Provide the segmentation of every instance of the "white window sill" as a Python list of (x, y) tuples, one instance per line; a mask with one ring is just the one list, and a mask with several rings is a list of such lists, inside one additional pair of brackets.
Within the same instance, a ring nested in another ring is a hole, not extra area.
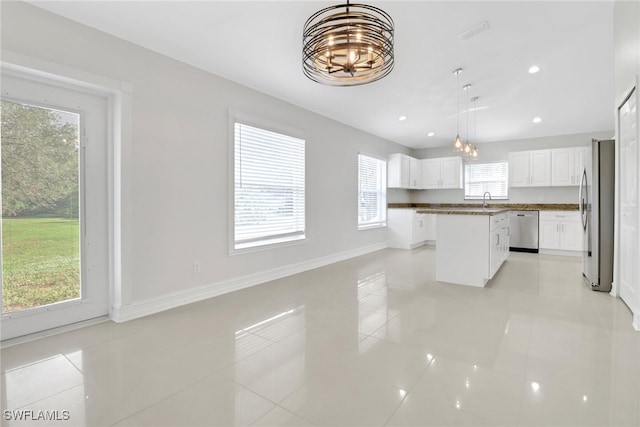
[(305, 244), (307, 240), (305, 236), (298, 236), (293, 238), (290, 237), (278, 239), (272, 239), (259, 242), (253, 242), (248, 244), (240, 245), (229, 250), (229, 254), (230, 256), (261, 251), (275, 249), (277, 248)]
[(369, 230), (374, 229), (385, 228), (388, 226), (385, 224), (376, 224), (374, 225), (370, 225), (358, 226), (358, 231)]

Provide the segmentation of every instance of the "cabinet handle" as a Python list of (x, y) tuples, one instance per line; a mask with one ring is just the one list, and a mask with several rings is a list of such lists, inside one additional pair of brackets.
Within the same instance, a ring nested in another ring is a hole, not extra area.
[(497, 238), (496, 245), (497, 247), (500, 243), (500, 234), (496, 234)]

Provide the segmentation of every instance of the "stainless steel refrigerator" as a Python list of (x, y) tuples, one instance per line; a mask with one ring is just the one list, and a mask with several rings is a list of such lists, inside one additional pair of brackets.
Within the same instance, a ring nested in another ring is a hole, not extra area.
[(585, 166), (582, 177), (579, 193), (579, 204), (584, 236), (583, 265), (583, 276), (592, 290), (610, 292), (613, 279), (614, 220), (615, 145), (613, 140), (594, 140), (584, 162)]

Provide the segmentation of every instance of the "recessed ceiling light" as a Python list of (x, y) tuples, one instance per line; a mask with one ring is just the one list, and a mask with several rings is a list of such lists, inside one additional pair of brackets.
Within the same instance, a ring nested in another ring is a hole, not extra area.
[(431, 137), (435, 135), (435, 134), (434, 132), (430, 132), (426, 135), (429, 137)]
[(540, 69), (540, 67), (536, 65), (534, 65), (530, 67), (528, 71), (530, 74), (534, 74), (538, 72)]
[(531, 121), (536, 124), (541, 123), (542, 119), (540, 117), (536, 117)]
[(398, 118), (399, 121), (403, 121), (407, 120), (408, 117), (405, 115), (403, 115)]

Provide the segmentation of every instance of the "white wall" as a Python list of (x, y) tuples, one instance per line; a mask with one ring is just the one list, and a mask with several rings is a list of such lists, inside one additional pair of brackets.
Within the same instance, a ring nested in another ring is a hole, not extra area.
[[(123, 270), (125, 306), (234, 280), (241, 277), (343, 254), (350, 254), (386, 243), (386, 228), (357, 232), (357, 155), (360, 151), (385, 158), (392, 152), (410, 152), (408, 148), (381, 139), (140, 47), (21, 2), (2, 2), (2, 49), (128, 83), (132, 86), (132, 133), (130, 152), (122, 159), (124, 191), (132, 196), (123, 203), (124, 249)], [(301, 245), (232, 256), (228, 255), (228, 199), (229, 177), (228, 156), (229, 144), (228, 113), (230, 109), (299, 129), (306, 134), (307, 242)], [(395, 190), (388, 195), (391, 202), (409, 202), (407, 190)], [(201, 273), (193, 273), (193, 261), (201, 262)]]
[(640, 2), (636, 1), (623, 1), (617, 0), (614, 5), (614, 47), (615, 69), (615, 86), (616, 102), (622, 101), (628, 90), (632, 87), (634, 80), (640, 73)]
[[(624, 1), (616, 0), (614, 7), (614, 52), (615, 74), (615, 104), (611, 109), (616, 110), (628, 95), (632, 87), (640, 82), (640, 1)], [(616, 284), (620, 282), (620, 272), (623, 268), (636, 273), (636, 277), (631, 276), (631, 283), (636, 285), (636, 292), (638, 288), (637, 284), (640, 279), (637, 275), (639, 270), (623, 264), (628, 261), (621, 257), (621, 236), (617, 234), (616, 241), (614, 280)], [(640, 331), (640, 293), (637, 293), (635, 300), (627, 302), (634, 314), (633, 322), (635, 329)], [(637, 177), (637, 173), (627, 173), (621, 169), (630, 164), (640, 164), (640, 157), (636, 157), (635, 162), (624, 161), (617, 155), (616, 162), (618, 169), (618, 180), (631, 175)], [(640, 227), (635, 236), (630, 237), (631, 244), (637, 246), (640, 239)], [(617, 206), (616, 213), (620, 215), (620, 197), (616, 197)], [(620, 295), (620, 290), (614, 285), (613, 294)], [(636, 141), (640, 140), (640, 127), (636, 131)], [(636, 115), (640, 120), (640, 108)], [(638, 259), (633, 259), (629, 262), (635, 263)], [(620, 216), (616, 219), (621, 223)], [(640, 89), (637, 85), (636, 92)], [(640, 152), (635, 155), (640, 156)]]
[[(565, 135), (531, 139), (526, 139), (478, 144), (480, 155), (478, 162), (486, 162), (508, 160), (508, 152), (579, 146), (585, 146), (589, 144), (592, 138), (605, 139), (614, 137), (614, 130), (584, 134)], [(502, 202), (509, 203), (577, 203), (577, 187), (560, 187), (518, 188), (509, 188), (509, 200)], [(413, 191), (411, 195), (412, 203), (478, 203), (477, 199), (464, 201), (464, 189), (458, 190), (425, 190)], [(456, 155), (449, 146), (412, 151), (412, 156), (419, 158), (428, 158), (447, 157)]]

